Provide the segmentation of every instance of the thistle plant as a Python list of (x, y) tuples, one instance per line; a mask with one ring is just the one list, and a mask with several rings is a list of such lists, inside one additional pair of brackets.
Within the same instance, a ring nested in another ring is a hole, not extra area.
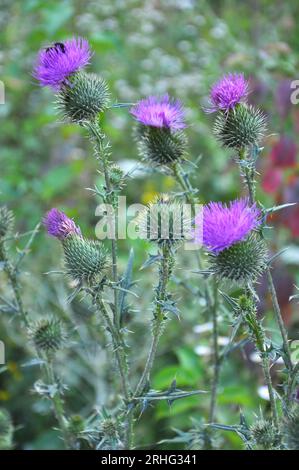
[[(232, 429), (243, 439), (246, 448), (267, 449), (298, 449), (298, 408), (294, 395), (298, 380), (299, 367), (292, 363), (287, 334), (282, 318), (270, 269), (271, 265), (265, 232), (268, 214), (277, 208), (265, 209), (256, 198), (256, 163), (261, 150), (260, 145), (266, 130), (266, 119), (262, 112), (248, 104), (249, 85), (243, 74), (228, 74), (211, 87), (209, 113), (216, 113), (213, 131), (221, 146), (233, 153), (248, 194), (225, 204), (221, 202), (205, 202), (202, 213), (197, 213), (197, 205), (205, 199), (193, 185), (189, 162), (186, 113), (181, 102), (167, 94), (161, 97), (151, 96), (136, 103), (113, 104), (108, 84), (102, 77), (86, 70), (93, 57), (88, 41), (81, 38), (73, 38), (42, 49), (38, 55), (33, 74), (42, 87), (48, 87), (53, 91), (59, 117), (81, 127), (89, 137), (103, 183), (93, 187), (92, 192), (112, 209), (111, 226), (117, 226), (118, 197), (126, 185), (126, 175), (113, 160), (113, 148), (105, 134), (102, 117), (118, 106), (129, 112), (135, 122), (133, 131), (138, 154), (142, 163), (174, 178), (180, 191), (171, 194), (161, 194), (138, 215), (139, 236), (148, 241), (149, 255), (141, 269), (155, 268), (156, 277), (150, 308), (150, 338), (142, 353), (141, 371), (138, 377), (132, 372), (138, 370), (134, 339), (130, 334), (127, 296), (136, 294), (132, 277), (133, 255), (131, 251), (126, 272), (120, 272), (118, 240), (114, 236), (109, 243), (85, 237), (76, 221), (57, 208), (49, 208), (42, 221), (47, 234), (59, 243), (63, 259), (63, 275), (70, 280), (73, 290), (70, 301), (77, 296), (86, 303), (95, 316), (95, 338), (103, 343), (103, 330), (111, 369), (114, 376), (112, 399), (99, 411), (93, 409), (94, 403), (86, 403), (90, 415), (84, 416), (73, 413), (67, 399), (67, 388), (58, 373), (59, 356), (69, 343), (64, 323), (53, 315), (38, 317), (25, 309), (21, 293), (19, 265), (24, 256), (23, 251), (16, 260), (11, 257), (9, 243), (13, 236), (14, 216), (6, 207), (0, 207), (0, 258), (1, 266), (12, 289), (13, 300), (2, 299), (1, 312), (10, 310), (18, 315), (27, 329), (30, 342), (34, 349), (44, 377), (35, 384), (35, 391), (51, 402), (61, 437), (66, 448), (108, 450), (133, 449), (137, 443), (135, 427), (146, 407), (162, 399), (171, 404), (174, 400), (209, 392), (209, 412), (187, 432), (179, 431), (175, 441), (182, 439), (188, 449), (215, 449), (221, 445), (214, 429)], [(196, 294), (204, 306), (204, 313), (212, 324), (212, 358), (209, 370), (211, 376), (205, 391), (199, 390), (185, 391), (178, 388), (175, 378), (166, 390), (154, 390), (152, 383), (153, 371), (162, 336), (170, 323), (186, 311), (175, 295), (173, 287), (174, 273), (181, 262), (179, 254), (185, 241), (202, 242), (204, 250), (191, 252), (197, 264)], [(271, 413), (256, 415), (249, 426), (241, 413), (240, 424), (234, 426), (218, 423), (218, 394), (221, 381), (221, 366), (231, 350), (241, 347), (236, 338), (241, 330), (254, 345), (260, 359), (269, 396)], [(275, 315), (281, 336), (281, 345), (274, 344), (259, 315), (256, 285), (264, 274), (267, 278)], [(11, 448), (13, 426), (7, 412), (0, 410), (0, 446)], [(226, 301), (229, 305), (233, 322), (229, 345), (222, 349), (219, 343), (219, 332), (228, 327), (220, 322)], [(285, 377), (279, 394), (274, 386), (271, 364), (280, 356), (285, 364)], [(26, 252), (34, 238), (37, 228), (31, 235), (25, 248)], [(232, 296), (231, 287), (238, 289), (237, 297)], [(185, 202), (192, 206), (190, 212), (185, 212)], [(197, 231), (202, 222), (202, 241)]]

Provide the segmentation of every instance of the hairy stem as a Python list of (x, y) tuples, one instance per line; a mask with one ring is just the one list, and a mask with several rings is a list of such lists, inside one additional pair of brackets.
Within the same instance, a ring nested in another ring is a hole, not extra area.
[[(54, 395), (50, 397), (54, 408), (54, 412), (62, 435), (65, 446), (67, 449), (71, 449), (72, 447), (70, 435), (68, 431), (67, 425), (67, 421), (64, 410), (63, 402), (58, 391), (56, 391)], [(51, 360), (48, 360), (45, 365), (46, 371), (47, 379), (50, 385), (55, 385), (56, 383), (55, 375), (52, 362)]]
[(273, 281), (270, 269), (268, 266), (266, 273), (267, 273), (267, 278), (271, 296), (273, 307), (277, 323), (279, 327), (283, 342), (283, 347), (285, 355), (285, 359), (286, 365), (291, 372), (293, 368), (291, 357), (291, 354), (288, 341), (288, 336), (284, 324), (279, 305), (276, 292)]
[[(88, 128), (91, 135), (95, 142), (96, 148), (96, 154), (98, 155), (98, 159), (101, 161), (103, 168), (105, 182), (106, 188), (106, 201), (113, 207), (115, 206), (115, 202), (113, 196), (113, 189), (110, 178), (109, 169), (109, 162), (103, 148), (103, 143), (105, 136), (100, 130), (98, 126), (94, 124), (87, 124)], [(117, 285), (118, 281), (117, 251), (117, 246), (116, 239), (113, 237), (111, 241), (112, 269), (112, 275), (114, 284)], [(114, 289), (114, 305), (113, 318), (114, 324), (118, 329), (120, 326), (118, 294), (117, 289)]]
[(211, 391), (211, 396), (209, 416), (209, 422), (212, 423), (214, 422), (216, 413), (217, 395), (219, 379), (221, 362), (220, 358), (218, 340), (218, 323), (217, 308), (218, 304), (217, 300), (218, 296), (217, 284), (215, 281), (214, 290), (214, 301), (211, 307), (213, 327), (212, 333), (213, 339), (213, 352), (214, 350), (213, 359), (213, 375)]
[(270, 362), (267, 353), (263, 352), (261, 352), (262, 358), (262, 366), (266, 383), (268, 390), (271, 409), (273, 421), (273, 423), (277, 429), (279, 425), (275, 396), (274, 390), (270, 373)]
[(155, 359), (160, 338), (163, 332), (166, 319), (163, 310), (163, 302), (165, 301), (167, 292), (167, 284), (171, 274), (173, 262), (173, 256), (170, 248), (166, 243), (162, 249), (162, 258), (160, 262), (159, 275), (159, 281), (156, 292), (154, 315), (152, 330), (152, 340), (149, 352), (143, 373), (137, 386), (133, 397), (137, 397), (142, 394), (149, 379), (151, 370)]
[(99, 310), (103, 316), (106, 326), (110, 333), (112, 340), (116, 359), (121, 380), (122, 388), (123, 393), (125, 401), (128, 402), (130, 398), (130, 387), (128, 379), (128, 369), (125, 350), (125, 346), (122, 338), (117, 329), (110, 318), (107, 308), (103, 300), (99, 298), (95, 297), (95, 302)]

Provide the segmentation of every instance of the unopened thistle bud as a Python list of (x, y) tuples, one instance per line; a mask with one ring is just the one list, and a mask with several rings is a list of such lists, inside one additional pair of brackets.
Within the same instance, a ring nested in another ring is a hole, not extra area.
[(9, 414), (5, 409), (1, 408), (0, 409), (0, 450), (8, 450), (12, 447), (13, 433), (14, 430), (10, 415)]
[(79, 415), (71, 415), (68, 421), (68, 429), (69, 433), (75, 436), (77, 436), (84, 431), (85, 427), (85, 422), (83, 418)]
[(13, 229), (14, 223), (14, 217), (13, 212), (9, 210), (6, 206), (1, 206), (0, 209), (0, 239), (5, 237), (11, 233)]
[(102, 279), (107, 269), (108, 265), (107, 253), (101, 242), (84, 239), (81, 234), (80, 228), (76, 226), (73, 220), (69, 218), (62, 212), (56, 209), (49, 211), (44, 219), (44, 223), (49, 234), (59, 239), (62, 243), (64, 249), (66, 270), (67, 274), (79, 283), (85, 282), (90, 285)]
[(65, 261), (67, 272), (73, 279), (79, 283), (85, 282), (89, 285), (92, 285), (102, 280), (109, 266), (107, 252), (102, 243), (98, 241), (93, 241), (77, 236), (70, 236), (63, 240), (63, 246), (65, 257)]
[(273, 425), (273, 423), (262, 418), (260, 418), (250, 427), (250, 431), (251, 435), (252, 443), (257, 449), (266, 450), (275, 450), (281, 448), (281, 437), (278, 431)]
[(139, 226), (141, 237), (157, 243), (161, 245), (165, 244), (172, 245), (185, 241), (190, 240), (191, 236), (191, 215), (186, 213), (186, 208), (179, 202), (166, 195), (159, 196), (151, 203), (147, 207), (139, 216)]
[(88, 74), (84, 72), (78, 72), (69, 79), (70, 83), (62, 88), (58, 95), (58, 100), (57, 102), (58, 108), (66, 120), (73, 122), (80, 123), (86, 121), (93, 121), (108, 107), (109, 101), (109, 93), (107, 84), (104, 79), (94, 74)]
[(114, 189), (118, 189), (118, 190), (122, 189), (125, 184), (124, 172), (123, 171), (117, 164), (113, 164), (110, 166), (109, 173), (111, 185)]
[(221, 203), (211, 203), (204, 207), (203, 212), (203, 243), (210, 253), (211, 271), (220, 278), (228, 279), (240, 283), (251, 283), (255, 282), (265, 269), (266, 265), (267, 250), (264, 241), (253, 232), (260, 224), (260, 212), (255, 205), (250, 206), (247, 199), (232, 201), (228, 206)]
[(135, 136), (137, 143), (140, 156), (146, 161), (156, 165), (168, 165), (184, 158), (186, 153), (187, 143), (187, 139), (183, 130), (186, 126), (183, 107), (179, 101), (172, 100), (167, 94), (161, 98), (152, 96), (139, 102), (131, 109), (131, 113), (137, 121)]
[(52, 355), (56, 353), (62, 346), (65, 341), (65, 335), (60, 321), (53, 318), (49, 319), (43, 319), (39, 321), (35, 324), (30, 327), (29, 334), (36, 349), (40, 353), (44, 353), (48, 355)]
[(299, 450), (299, 406), (295, 404), (295, 406), (292, 410), (288, 412), (288, 417), (284, 420), (283, 431), (284, 441), (287, 449), (292, 450)]

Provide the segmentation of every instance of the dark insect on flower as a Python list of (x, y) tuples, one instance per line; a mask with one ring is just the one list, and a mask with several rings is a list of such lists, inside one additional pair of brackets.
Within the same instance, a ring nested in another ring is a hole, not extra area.
[(66, 49), (64, 43), (59, 42), (55, 42), (53, 46), (50, 46), (46, 48), (46, 52), (48, 52), (52, 50), (53, 49), (57, 49), (57, 48), (61, 50), (62, 53), (65, 53), (66, 51)]
[(41, 86), (48, 86), (56, 91), (60, 90), (64, 85), (69, 85), (69, 78), (74, 74), (90, 63), (91, 53), (88, 41), (80, 37), (64, 41), (64, 43), (60, 42), (56, 42), (53, 46), (42, 49), (39, 53), (35, 67), (32, 75), (38, 80)]

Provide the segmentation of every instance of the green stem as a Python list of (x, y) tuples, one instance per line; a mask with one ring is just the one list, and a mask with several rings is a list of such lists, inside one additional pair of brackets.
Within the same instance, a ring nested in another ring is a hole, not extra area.
[(23, 305), (23, 302), (20, 293), (20, 289), (17, 272), (15, 267), (11, 263), (8, 258), (7, 254), (6, 249), (3, 243), (1, 243), (0, 252), (1, 250), (1, 258), (5, 264), (4, 270), (8, 278), (11, 285), (13, 291), (18, 312), (20, 314), (25, 325), (27, 327), (29, 326), (29, 322), (27, 316), (28, 315)]
[(273, 423), (274, 424), (277, 429), (279, 425), (278, 416), (275, 397), (274, 390), (270, 373), (270, 362), (267, 353), (263, 352), (261, 352), (262, 358), (262, 366), (266, 383), (268, 390), (271, 409), (272, 413)]
[(279, 305), (276, 292), (271, 273), (269, 266), (266, 271), (267, 275), (267, 278), (271, 296), (273, 307), (277, 323), (279, 327), (283, 342), (283, 346), (286, 359), (286, 365), (291, 372), (293, 368), (291, 357), (291, 354), (288, 341), (288, 336), (284, 324)]
[(106, 326), (110, 333), (112, 339), (114, 350), (115, 355), (117, 362), (121, 380), (122, 385), (122, 389), (125, 401), (128, 402), (130, 398), (130, 387), (129, 382), (127, 377), (128, 373), (128, 369), (125, 350), (125, 346), (122, 338), (119, 332), (111, 320), (105, 304), (103, 300), (96, 297), (95, 301), (98, 308), (102, 314), (106, 324)]
[[(63, 437), (64, 443), (67, 449), (73, 448), (72, 447), (71, 441), (67, 426), (67, 420), (65, 417), (63, 402), (60, 396), (58, 391), (56, 391), (54, 396), (50, 397), (53, 404), (55, 416), (59, 425), (59, 428)], [(50, 385), (55, 385), (56, 381), (52, 361), (48, 360), (45, 367), (48, 381)]]
[[(113, 189), (110, 178), (109, 169), (109, 163), (106, 156), (102, 146), (105, 135), (101, 133), (97, 125), (92, 124), (88, 124), (88, 128), (92, 136), (95, 140), (97, 148), (97, 152), (100, 157), (101, 162), (103, 167), (104, 176), (106, 188), (106, 199), (109, 204), (114, 207), (113, 193)], [(112, 237), (111, 244), (112, 266), (112, 276), (115, 286), (118, 282), (118, 277), (117, 254), (117, 246), (116, 239)], [(114, 303), (113, 318), (114, 324), (118, 329), (120, 326), (118, 294), (117, 289), (114, 289)]]
[(218, 304), (217, 300), (218, 296), (217, 284), (215, 281), (214, 297), (214, 301), (211, 307), (213, 327), (212, 333), (213, 341), (213, 349), (214, 353), (213, 366), (213, 375), (211, 391), (211, 396), (209, 418), (209, 422), (213, 423), (215, 419), (217, 399), (217, 395), (219, 380), (220, 371), (221, 363), (219, 351), (218, 338), (218, 321), (217, 308)]
[(152, 334), (152, 340), (149, 352), (143, 373), (134, 393), (134, 397), (138, 397), (142, 394), (149, 379), (151, 370), (155, 359), (160, 338), (164, 330), (165, 318), (162, 304), (165, 301), (167, 292), (167, 286), (171, 273), (173, 261), (169, 246), (165, 244), (162, 249), (163, 255), (160, 262), (159, 279), (155, 304)]

